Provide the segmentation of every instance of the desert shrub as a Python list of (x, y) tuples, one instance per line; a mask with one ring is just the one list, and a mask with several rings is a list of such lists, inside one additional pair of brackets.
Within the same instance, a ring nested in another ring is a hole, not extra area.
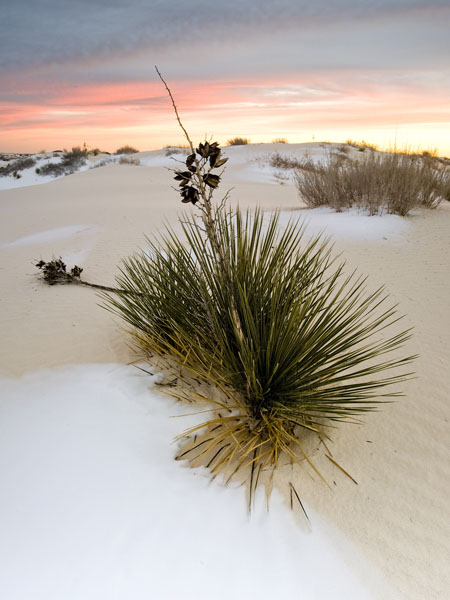
[(90, 169), (100, 168), (101, 167), (113, 164), (115, 164), (116, 161), (110, 158), (105, 158), (103, 159), (98, 161), (91, 166)]
[(131, 154), (139, 152), (140, 151), (134, 148), (129, 145), (125, 145), (117, 149), (115, 153), (116, 155), (123, 154)]
[(119, 160), (119, 164), (123, 164), (139, 166), (142, 164), (138, 158), (134, 158), (126, 157), (122, 156)]
[(63, 160), (67, 165), (78, 164), (84, 164), (85, 160), (88, 155), (88, 152), (86, 148), (82, 148), (78, 147), (73, 147), (71, 151), (63, 153)]
[(363, 152), (367, 149), (374, 151), (376, 151), (380, 148), (375, 144), (372, 144), (368, 143), (363, 140), (361, 142), (357, 142), (353, 140), (349, 139), (345, 143), (349, 146), (351, 146), (360, 151)]
[(270, 154), (268, 158), (269, 165), (275, 168), (286, 170), (291, 169), (309, 169), (314, 168), (314, 164), (310, 158), (306, 157), (299, 159), (282, 154), (278, 152)]
[(227, 256), (224, 264), (193, 219), (185, 217), (181, 223), (187, 245), (169, 230), (160, 242), (149, 241), (150, 251), (125, 260), (117, 281), (119, 293), (108, 298), (111, 307), (132, 326), (136, 341), (145, 353), (174, 357), (195, 377), (222, 390), (221, 410), (194, 430), (201, 435), (196, 445), (214, 474), (229, 466), (229, 473), (239, 472), (249, 465), (258, 472), (264, 468), (275, 468), (281, 456), (300, 462), (303, 458), (302, 444), (307, 434), (325, 435), (327, 423), (351, 419), (361, 413), (373, 409), (384, 395), (390, 395), (386, 387), (403, 379), (404, 375), (380, 375), (384, 370), (402, 365), (410, 359), (395, 360), (385, 356), (408, 338), (408, 332), (396, 334), (380, 343), (378, 333), (397, 319), (394, 308), (378, 311), (380, 303), (386, 302), (382, 289), (366, 295), (363, 279), (345, 277), (342, 266), (333, 262), (328, 244), (319, 238), (306, 242), (302, 227), (292, 223), (280, 234), (276, 214), (266, 224), (261, 212), (242, 214), (239, 210), (234, 214), (219, 211), (215, 215), (215, 226), (219, 243)]
[(190, 150), (188, 146), (167, 146), (164, 148), (165, 152), (165, 156), (171, 156), (179, 154), (186, 155), (188, 155)]
[(75, 173), (80, 167), (86, 164), (86, 158), (88, 153), (87, 149), (83, 149), (79, 147), (73, 147), (71, 151), (64, 152), (61, 162), (57, 163), (51, 163), (41, 166), (39, 175), (46, 176), (50, 175), (54, 177)]
[(421, 206), (435, 208), (442, 200), (448, 185), (448, 174), (443, 170), (438, 170), (428, 161), (398, 153), (376, 154), (372, 152), (358, 161), (342, 161), (335, 155), (329, 155), (326, 162), (317, 164), (312, 170), (296, 171), (295, 180), (300, 197), (311, 207), (327, 205), (339, 211), (355, 206), (360, 207), (375, 215), (384, 211), (405, 216), (412, 209)]
[(65, 168), (63, 167), (62, 163), (48, 163), (48, 164), (41, 166), (39, 171), (39, 175), (44, 176), (49, 176), (58, 177), (66, 174)]
[(19, 174), (20, 171), (33, 167), (36, 163), (35, 159), (28, 157), (24, 157), (15, 160), (0, 168), (0, 176), (7, 176), (12, 175), (17, 178), (18, 178), (15, 174)]
[(227, 145), (230, 146), (242, 145), (246, 145), (250, 143), (250, 140), (246, 138), (240, 137), (236, 137), (231, 139), (230, 138), (227, 142)]

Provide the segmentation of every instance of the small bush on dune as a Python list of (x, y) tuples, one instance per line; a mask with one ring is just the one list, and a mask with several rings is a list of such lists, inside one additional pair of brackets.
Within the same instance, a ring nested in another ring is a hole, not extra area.
[(98, 161), (91, 166), (90, 169), (94, 169), (99, 168), (113, 164), (115, 164), (116, 161), (113, 159), (109, 158), (105, 158), (103, 159)]
[(16, 178), (21, 178), (13, 174), (19, 174), (20, 171), (33, 167), (36, 163), (35, 159), (29, 157), (25, 157), (13, 161), (6, 165), (0, 168), (0, 176), (8, 176), (12, 175)]
[(88, 151), (87, 148), (82, 148), (78, 146), (73, 148), (68, 152), (64, 152), (63, 157), (63, 162), (69, 165), (75, 164), (77, 163), (84, 164), (85, 160), (88, 155)]
[(375, 144), (372, 144), (368, 143), (363, 140), (361, 142), (357, 142), (353, 140), (349, 139), (345, 143), (349, 146), (351, 146), (360, 151), (363, 152), (367, 149), (374, 151), (376, 151), (380, 148)]
[(338, 150), (340, 153), (347, 154), (351, 151), (350, 150), (349, 146), (345, 144), (341, 144), (338, 148)]
[(39, 175), (44, 176), (49, 176), (58, 177), (66, 174), (66, 170), (61, 163), (49, 163), (39, 168)]
[(139, 166), (142, 164), (138, 158), (122, 157), (119, 160), (119, 164), (123, 164)]
[(231, 139), (230, 138), (227, 142), (228, 147), (229, 146), (246, 145), (250, 143), (250, 140), (246, 138), (240, 137), (236, 137)]
[(355, 205), (362, 208), (375, 215), (384, 211), (405, 216), (410, 210), (422, 206), (434, 208), (442, 201), (448, 187), (449, 173), (442, 169), (436, 169), (430, 161), (399, 153), (379, 154), (372, 152), (358, 160), (352, 161), (341, 161), (334, 155), (330, 155), (324, 164), (316, 164), (313, 169), (297, 171), (295, 178), (300, 197), (309, 207), (330, 206), (340, 212)]
[(126, 145), (116, 150), (115, 154), (117, 155), (122, 154), (131, 154), (139, 152), (140, 151), (128, 145)]
[(188, 155), (190, 151), (189, 147), (187, 146), (173, 146), (169, 145), (169, 146), (164, 147), (165, 152), (165, 156), (172, 156), (177, 154)]
[(83, 149), (79, 147), (73, 147), (71, 151), (64, 152), (61, 162), (57, 163), (49, 163), (40, 167), (40, 175), (45, 176), (50, 175), (54, 177), (75, 173), (80, 167), (86, 164), (86, 159), (88, 152), (86, 148)]
[(308, 170), (314, 168), (314, 163), (307, 157), (300, 159), (282, 154), (278, 152), (270, 154), (268, 162), (270, 166), (276, 168), (285, 170), (292, 169), (304, 169)]

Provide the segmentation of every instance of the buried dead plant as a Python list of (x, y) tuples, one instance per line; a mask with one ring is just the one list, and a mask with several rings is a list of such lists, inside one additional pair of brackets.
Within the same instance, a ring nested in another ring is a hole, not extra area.
[(64, 262), (61, 257), (47, 261), (41, 260), (34, 264), (41, 272), (42, 278), (48, 285), (65, 284), (78, 284), (98, 289), (109, 292), (113, 292), (117, 291), (115, 288), (85, 281), (81, 279), (81, 273), (83, 272), (83, 268), (75, 265), (69, 270), (67, 270), (67, 266)]
[[(186, 214), (181, 221), (182, 238), (169, 228), (158, 240), (149, 240), (149, 249), (124, 260), (113, 293), (104, 293), (108, 309), (125, 319), (139, 348), (149, 357), (156, 355), (177, 363), (188, 381), (193, 377), (204, 386), (174, 393), (192, 400), (205, 399), (212, 407), (212, 416), (183, 434), (191, 443), (180, 451), (179, 458), (207, 466), (214, 475), (223, 473), (228, 481), (235, 477), (248, 479), (250, 501), (266, 473), (266, 490), (269, 496), (273, 472), (283, 462), (308, 464), (316, 470), (304, 446), (304, 438), (315, 434), (321, 441), (328, 437), (329, 427), (341, 421), (355, 421), (360, 414), (374, 409), (383, 401), (400, 393), (390, 387), (410, 377), (405, 367), (414, 357), (398, 358), (396, 351), (410, 336), (410, 331), (398, 331), (396, 307), (391, 306), (382, 288), (367, 293), (364, 278), (344, 275), (344, 265), (333, 259), (330, 244), (319, 236), (308, 240), (302, 225), (292, 222), (282, 231), (276, 214), (267, 219), (260, 210), (250, 214), (225, 208), (227, 193), (220, 203), (213, 203), (213, 195), (221, 180), (220, 169), (226, 162), (217, 143), (204, 142), (195, 147), (182, 124), (169, 88), (157, 70), (171, 98), (175, 114), (191, 149), (184, 168), (175, 172), (183, 204), (192, 204), (197, 214)], [(291, 493), (301, 500), (290, 482)], [(328, 452), (325, 456), (340, 468)]]

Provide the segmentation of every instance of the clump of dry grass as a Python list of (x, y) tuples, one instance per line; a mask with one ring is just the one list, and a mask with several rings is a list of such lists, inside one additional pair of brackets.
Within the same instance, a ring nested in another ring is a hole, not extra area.
[(426, 157), (416, 157), (400, 153), (380, 153), (370, 152), (359, 160), (345, 162), (335, 155), (329, 155), (325, 163), (316, 164), (312, 170), (298, 170), (295, 175), (295, 180), (300, 197), (309, 207), (330, 206), (339, 211), (356, 206), (368, 211), (371, 215), (386, 212), (406, 216), (410, 210), (419, 207), (436, 208), (449, 192), (450, 182), (450, 171), (436, 167), (434, 161)]
[(379, 149), (378, 145), (374, 144), (368, 143), (363, 140), (361, 142), (357, 142), (353, 140), (350, 139), (346, 140), (346, 144), (353, 147), (359, 151), (363, 153), (366, 149), (374, 151), (380, 150)]
[(36, 163), (35, 159), (31, 157), (23, 157), (17, 159), (10, 162), (6, 165), (0, 168), (0, 176), (7, 176), (12, 175), (17, 178), (18, 174), (20, 178), (20, 171), (33, 167)]
[(236, 137), (231, 139), (230, 139), (226, 142), (228, 146), (246, 145), (250, 143), (250, 140), (246, 138), (240, 137)]
[(87, 148), (73, 147), (70, 152), (64, 152), (61, 162), (57, 163), (49, 163), (41, 167), (40, 166), (39, 174), (43, 176), (51, 175), (55, 177), (75, 173), (81, 166), (85, 165), (88, 154)]
[(125, 145), (117, 149), (115, 153), (116, 155), (123, 154), (131, 154), (139, 152), (139, 150), (138, 150), (133, 147), (129, 145)]
[(314, 168), (314, 164), (309, 157), (305, 157), (300, 159), (277, 152), (275, 152), (268, 156), (268, 162), (270, 166), (280, 169), (285, 170), (294, 169), (309, 170)]
[(97, 156), (100, 154), (109, 154), (111, 153), (100, 150), (97, 146), (96, 148), (90, 149), (88, 151), (88, 155)]
[(170, 156), (179, 154), (184, 155), (188, 155), (189, 153), (189, 146), (184, 145), (176, 146), (169, 145), (164, 147), (165, 152), (165, 156)]
[(142, 164), (138, 158), (134, 158), (123, 156), (119, 159), (119, 164), (123, 164), (139, 166)]
[(350, 149), (348, 145), (346, 144), (341, 144), (338, 148), (338, 152), (342, 153), (347, 154), (350, 152)]
[(105, 158), (103, 159), (98, 161), (93, 164), (90, 168), (91, 169), (95, 169), (111, 165), (116, 163), (116, 161), (114, 159), (110, 158)]

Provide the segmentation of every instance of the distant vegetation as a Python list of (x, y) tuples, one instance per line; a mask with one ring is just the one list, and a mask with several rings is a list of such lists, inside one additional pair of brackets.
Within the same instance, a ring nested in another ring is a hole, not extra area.
[(118, 148), (115, 153), (116, 155), (123, 154), (131, 154), (139, 152), (140, 151), (134, 148), (129, 145), (125, 145), (125, 146)]
[(114, 159), (110, 158), (104, 158), (104, 159), (97, 161), (89, 168), (92, 169), (103, 167), (108, 165), (115, 164), (116, 162)]
[(98, 148), (96, 148), (88, 150), (88, 155), (91, 155), (96, 156), (99, 154), (110, 154), (107, 152), (102, 151)]
[(88, 155), (88, 151), (86, 147), (82, 148), (74, 146), (70, 152), (65, 152), (62, 156), (62, 160), (57, 163), (49, 163), (40, 167), (39, 172), (40, 176), (48, 176), (50, 175), (54, 177), (71, 174), (77, 171), (82, 166), (86, 164), (86, 159)]
[(170, 156), (178, 154), (187, 155), (190, 153), (190, 149), (188, 145), (183, 145), (177, 146), (169, 145), (164, 147), (165, 152), (165, 156)]
[(367, 149), (374, 151), (376, 151), (380, 148), (377, 145), (368, 143), (363, 140), (361, 142), (357, 142), (350, 139), (349, 138), (346, 142), (347, 146), (351, 146), (360, 151), (363, 152)]
[(126, 157), (122, 156), (119, 160), (119, 164), (123, 164), (139, 166), (142, 164), (138, 158), (134, 158)]
[(248, 144), (250, 143), (250, 140), (246, 138), (240, 137), (234, 137), (236, 138), (229, 139), (227, 142), (227, 146), (247, 145)]
[(11, 175), (17, 178), (20, 178), (20, 171), (33, 167), (36, 163), (35, 159), (31, 157), (23, 157), (15, 160), (0, 168), (0, 176), (9, 176)]
[(284, 170), (293, 169), (314, 169), (314, 164), (309, 157), (305, 157), (299, 159), (295, 157), (285, 155), (278, 152), (270, 154), (268, 161), (270, 166), (275, 168)]
[(271, 141), (273, 142), (270, 143), (279, 143), (288, 144), (288, 142), (286, 138), (277, 138)]

